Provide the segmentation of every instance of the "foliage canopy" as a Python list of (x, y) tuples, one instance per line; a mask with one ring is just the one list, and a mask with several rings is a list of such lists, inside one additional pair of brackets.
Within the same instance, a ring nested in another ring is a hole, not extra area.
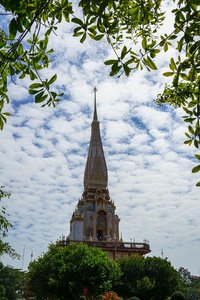
[(36, 261), (32, 262), (29, 267), (28, 282), (29, 289), (37, 296), (37, 300), (43, 297), (48, 297), (51, 299), (77, 299), (87, 291), (87, 295), (97, 295), (111, 289), (114, 282), (118, 280), (121, 274), (120, 268), (117, 263), (109, 259), (107, 253), (104, 252), (97, 248), (90, 248), (84, 244), (76, 245), (78, 244), (71, 244), (65, 247), (61, 247), (51, 244), (48, 251)]
[(174, 292), (180, 287), (180, 280), (177, 271), (172, 267), (170, 262), (166, 259), (162, 259), (158, 257), (145, 257), (137, 255), (129, 258), (120, 259), (119, 264), (121, 268), (122, 273), (121, 282), (118, 286), (114, 287), (119, 294), (125, 297), (129, 297), (134, 295), (143, 300), (148, 300), (152, 299), (158, 300), (162, 300), (166, 299)]
[[(20, 271), (20, 270), (7, 266), (3, 266), (3, 265), (0, 261), (0, 286), (4, 289), (5, 299), (9, 300), (22, 299), (24, 293), (25, 281), (25, 272)], [(0, 299), (3, 300), (2, 297), (1, 290), (0, 293)]]
[(183, 284), (177, 271), (172, 267), (170, 262), (166, 259), (162, 259), (158, 257), (145, 257), (137, 255), (132, 257), (120, 259), (117, 263), (108, 259), (107, 254), (98, 248), (91, 248), (84, 244), (71, 244), (65, 247), (61, 247), (51, 244), (49, 248), (48, 252), (30, 264), (28, 275), (28, 290), (32, 292), (39, 299), (46, 297), (50, 299), (77, 299), (82, 296), (92, 300), (97, 295), (106, 293), (104, 299), (118, 297), (114, 292), (107, 292), (113, 290), (125, 299), (129, 299), (132, 295), (142, 300), (165, 300), (176, 291), (180, 290), (185, 292)]
[[(8, 242), (4, 242), (3, 239), (8, 236), (7, 235), (8, 230), (12, 227), (12, 224), (8, 221), (7, 217), (8, 219), (9, 214), (6, 213), (6, 210), (4, 206), (3, 205), (0, 209), (0, 256), (4, 254), (8, 254), (9, 255), (13, 258), (19, 258), (19, 256), (16, 252), (10, 245)], [(9, 198), (11, 194), (5, 191), (4, 190), (4, 186), (1, 186), (0, 189), (0, 200), (1, 202), (2, 198)]]
[[(63, 94), (58, 94), (50, 88), (57, 78), (56, 74), (50, 79), (42, 79), (40, 73), (43, 68), (48, 68), (50, 61), (50, 57), (54, 50), (48, 48), (49, 36), (56, 32), (59, 22), (74, 23), (73, 36), (78, 37), (82, 44), (88, 36), (97, 42), (105, 37), (108, 43), (112, 47), (114, 55), (113, 59), (104, 62), (111, 67), (110, 76), (125, 74), (127, 76), (136, 69), (146, 68), (149, 72), (157, 69), (155, 59), (161, 51), (166, 52), (172, 47), (176, 47), (176, 56), (169, 59), (169, 70), (162, 75), (173, 78), (171, 85), (166, 85), (163, 91), (158, 96), (156, 100), (158, 105), (168, 104), (178, 108), (182, 106), (185, 114), (183, 118), (188, 125), (187, 139), (184, 143), (199, 148), (200, 138), (200, 47), (199, 0), (174, 0), (174, 9), (172, 10), (174, 29), (164, 34), (159, 34), (159, 29), (165, 20), (165, 14), (162, 10), (162, 0), (83, 0), (72, 3), (67, 0), (19, 0), (1, 0), (1, 7), (7, 22), (0, 30), (0, 113), (0, 128), (2, 129), (9, 113), (3, 111), (5, 103), (9, 103), (8, 90), (8, 81), (15, 82), (16, 78), (23, 79), (28, 76), (34, 83), (30, 85), (29, 90), (30, 94), (34, 95), (36, 103), (40, 103), (44, 106), (54, 106), (61, 98)], [(77, 17), (73, 11), (77, 11), (77, 3), (82, 12), (82, 18)], [(191, 171), (195, 173), (200, 171), (200, 164)], [(200, 155), (195, 155), (199, 161)], [(141, 47), (134, 47), (137, 43)], [(43, 27), (43, 36), (40, 32)], [(199, 181), (196, 186), (200, 186)]]

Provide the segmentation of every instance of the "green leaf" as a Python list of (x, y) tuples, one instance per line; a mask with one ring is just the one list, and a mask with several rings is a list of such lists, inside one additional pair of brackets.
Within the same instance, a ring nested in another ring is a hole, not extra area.
[(190, 126), (188, 126), (188, 128), (189, 132), (193, 134), (194, 135), (195, 134), (194, 129)]
[(188, 105), (189, 108), (193, 107), (197, 105), (197, 102), (195, 101), (191, 101)]
[(189, 144), (189, 147), (192, 143), (192, 140), (187, 140), (183, 142), (185, 143), (183, 144)]
[(172, 71), (178, 70), (177, 69), (177, 67), (173, 58), (171, 58), (169, 66)]
[(23, 52), (23, 48), (22, 44), (19, 44), (18, 49), (17, 50), (20, 55), (23, 54), (24, 50)]
[(108, 60), (103, 63), (106, 65), (112, 65), (118, 62), (118, 60)]
[(164, 52), (167, 52), (168, 50), (168, 44), (169, 43), (165, 42), (164, 47)]
[(145, 36), (142, 41), (142, 46), (145, 51), (147, 48), (147, 40)]
[(199, 161), (200, 159), (200, 155), (195, 155), (195, 156)]
[(0, 117), (0, 129), (3, 130), (4, 124), (3, 120), (2, 119), (1, 114)]
[(151, 58), (149, 57), (151, 56), (147, 56), (148, 65), (151, 69), (156, 70), (157, 70), (157, 68), (155, 64)]
[(74, 34), (83, 29), (82, 28), (82, 27), (79, 26), (74, 29)]
[(187, 81), (188, 79), (188, 75), (184, 73), (179, 73), (180, 77), (185, 80)]
[(36, 94), (44, 89), (36, 90), (29, 89), (29, 93), (32, 94)]
[(49, 85), (56, 81), (57, 77), (56, 73), (50, 80), (48, 83)]
[(192, 170), (192, 173), (196, 173), (200, 171), (200, 165), (195, 166)]
[(69, 16), (69, 12), (67, 10), (63, 10), (63, 13), (62, 11), (65, 21), (68, 22), (70, 21)]
[(191, 116), (193, 115), (193, 112), (188, 109), (189, 108), (183, 107), (183, 110), (188, 114)]
[(39, 103), (44, 101), (42, 99), (43, 97), (44, 91), (43, 91), (39, 93), (35, 96), (35, 103)]
[(130, 68), (125, 64), (123, 64), (123, 68), (125, 72), (125, 75), (128, 77), (130, 75), (131, 69), (132, 68)]
[(122, 67), (123, 66), (118, 66), (117, 62), (116, 65), (115, 63), (112, 67), (112, 71), (110, 72), (110, 76), (114, 76), (119, 72)]
[(30, 79), (32, 80), (37, 79), (37, 75), (31, 70), (30, 71)]
[(177, 74), (176, 74), (173, 79), (173, 85), (174, 87), (178, 87), (178, 80), (179, 78)]
[(55, 100), (56, 96), (57, 98), (57, 93), (51, 91), (51, 94)]
[(6, 44), (6, 42), (2, 41), (0, 41), (0, 48), (3, 48)]
[(23, 79), (27, 74), (28, 73), (24, 72), (19, 76), (19, 79)]
[(15, 19), (14, 18), (10, 21), (9, 26), (9, 37), (12, 41), (14, 39), (17, 33), (17, 23)]
[(189, 134), (185, 132), (185, 134), (190, 140), (191, 138), (191, 136)]
[(199, 147), (199, 143), (195, 138), (194, 142), (194, 146), (198, 149)]
[(80, 41), (82, 43), (85, 41), (86, 37), (86, 33), (84, 33)]
[(80, 36), (85, 32), (76, 32), (78, 33), (74, 33), (73, 36), (76, 37)]
[(80, 25), (82, 27), (84, 23), (83, 23), (81, 19), (76, 18), (72, 18), (72, 20), (71, 21), (75, 23)]
[(126, 61), (126, 65), (133, 64), (131, 63), (136, 63), (138, 61), (137, 58), (131, 58), (133, 59), (128, 59), (130, 60)]
[(169, 40), (173, 40), (177, 38), (177, 35), (173, 35), (169, 37)]
[(47, 94), (43, 96), (38, 100), (36, 101), (38, 102), (34, 101), (37, 103), (40, 103), (44, 101), (48, 96)]
[(190, 54), (193, 54), (193, 51), (194, 53), (199, 46), (199, 41), (198, 41), (192, 45), (189, 50)]
[(166, 72), (162, 74), (166, 77), (169, 77), (174, 75), (174, 72)]
[(121, 52), (121, 59), (123, 59), (127, 53), (127, 48), (128, 47), (124, 46)]
[(183, 120), (186, 122), (193, 123), (194, 120), (196, 120), (196, 118), (187, 118)]
[(12, 77), (15, 73), (15, 70), (10, 64), (9, 67), (9, 72)]
[(177, 49), (180, 53), (182, 51), (182, 47), (183, 47), (185, 41), (183, 36), (180, 40), (181, 41), (177, 41), (177, 46), (178, 44)]
[(102, 39), (104, 36), (104, 34), (98, 34), (100, 35), (96, 35), (94, 38), (94, 40), (98, 41)]
[(94, 26), (91, 27), (90, 28), (89, 26), (88, 31), (94, 35), (96, 35), (96, 29), (95, 31)]
[(39, 88), (43, 87), (43, 84), (39, 83), (36, 83), (32, 84), (28, 87), (31, 89)]
[(3, 115), (2, 113), (1, 116), (1, 117), (6, 124), (6, 119)]
[(189, 80), (192, 82), (196, 80), (197, 78), (197, 70), (195, 68), (191, 68), (189, 72), (188, 79)]
[(138, 18), (138, 22), (141, 22), (143, 17), (143, 13), (141, 12), (139, 12), (137, 16)]
[(153, 61), (152, 60), (148, 55), (147, 58), (148, 59), (143, 58), (143, 62), (146, 67), (148, 70), (149, 71), (151, 70), (149, 69), (157, 70), (157, 68)]
[(11, 116), (11, 114), (7, 112), (6, 112), (4, 113), (3, 114), (3, 115), (10, 116)]
[(34, 43), (33, 42), (33, 41), (29, 39), (25, 40), (30, 44)]
[(91, 37), (90, 38), (94, 39), (95, 37), (96, 36), (92, 33), (87, 32), (89, 33), (87, 34)]

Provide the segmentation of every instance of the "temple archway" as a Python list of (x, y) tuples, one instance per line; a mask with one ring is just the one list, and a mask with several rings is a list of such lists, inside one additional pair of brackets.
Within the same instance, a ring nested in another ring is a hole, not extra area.
[(99, 210), (97, 213), (97, 223), (96, 227), (97, 239), (99, 240), (103, 240), (107, 239), (105, 237), (107, 233), (107, 218), (106, 220), (107, 213), (103, 210)]

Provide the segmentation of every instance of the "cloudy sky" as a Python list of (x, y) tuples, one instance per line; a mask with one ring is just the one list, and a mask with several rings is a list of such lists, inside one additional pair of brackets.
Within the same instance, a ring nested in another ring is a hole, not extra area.
[[(153, 101), (168, 79), (161, 75), (167, 70), (167, 61), (174, 53), (173, 49), (157, 58), (158, 71), (134, 71), (129, 78), (109, 78), (109, 67), (103, 64), (106, 59), (114, 58), (114, 54), (105, 41), (95, 44), (90, 38), (82, 45), (77, 38), (72, 37), (70, 24), (60, 24), (58, 32), (58, 36), (54, 36), (50, 43), (50, 47), (54, 47), (53, 63), (49, 69), (42, 72), (43, 78), (49, 78), (55, 74), (59, 77), (53, 88), (66, 94), (56, 108), (42, 108), (33, 102), (33, 98), (28, 93), (29, 80), (17, 81), (17, 85), (10, 84), (9, 94), (11, 101), (7, 108), (12, 114), (0, 136), (0, 184), (12, 193), (11, 199), (1, 201), (10, 215), (9, 219), (13, 226), (9, 231), (8, 241), (24, 259), (13, 260), (6, 256), (1, 260), (6, 264), (19, 268), (27, 269), (33, 252), (33, 260), (47, 250), (48, 244), (57, 240), (60, 236), (69, 234), (69, 224), (72, 213), (83, 190), (83, 177), (90, 136), (90, 128), (93, 112), (93, 87), (97, 87), (97, 102), (98, 116), (101, 126), (101, 132), (108, 169), (110, 194), (116, 205), (117, 213), (121, 219), (120, 228), (125, 242), (133, 238), (137, 242), (149, 241), (151, 249), (151, 256), (161, 256), (161, 250), (175, 268), (185, 267), (194, 275), (200, 275), (199, 253), (200, 243), (199, 229), (200, 225), (199, 210), (200, 212), (199, 189), (195, 186), (198, 179), (198, 174), (192, 174), (191, 170), (197, 163), (194, 158), (195, 149), (184, 145), (186, 127), (182, 119), (183, 110), (168, 107), (160, 108)], [(164, 30), (170, 31), (172, 23), (169, 16)], [(164, 1), (169, 10), (169, 1)]]

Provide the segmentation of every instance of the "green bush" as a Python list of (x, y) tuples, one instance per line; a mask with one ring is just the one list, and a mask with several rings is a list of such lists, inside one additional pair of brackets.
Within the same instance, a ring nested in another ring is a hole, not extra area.
[(171, 297), (171, 300), (186, 300), (185, 296), (180, 292), (176, 291), (178, 292), (174, 292)]

